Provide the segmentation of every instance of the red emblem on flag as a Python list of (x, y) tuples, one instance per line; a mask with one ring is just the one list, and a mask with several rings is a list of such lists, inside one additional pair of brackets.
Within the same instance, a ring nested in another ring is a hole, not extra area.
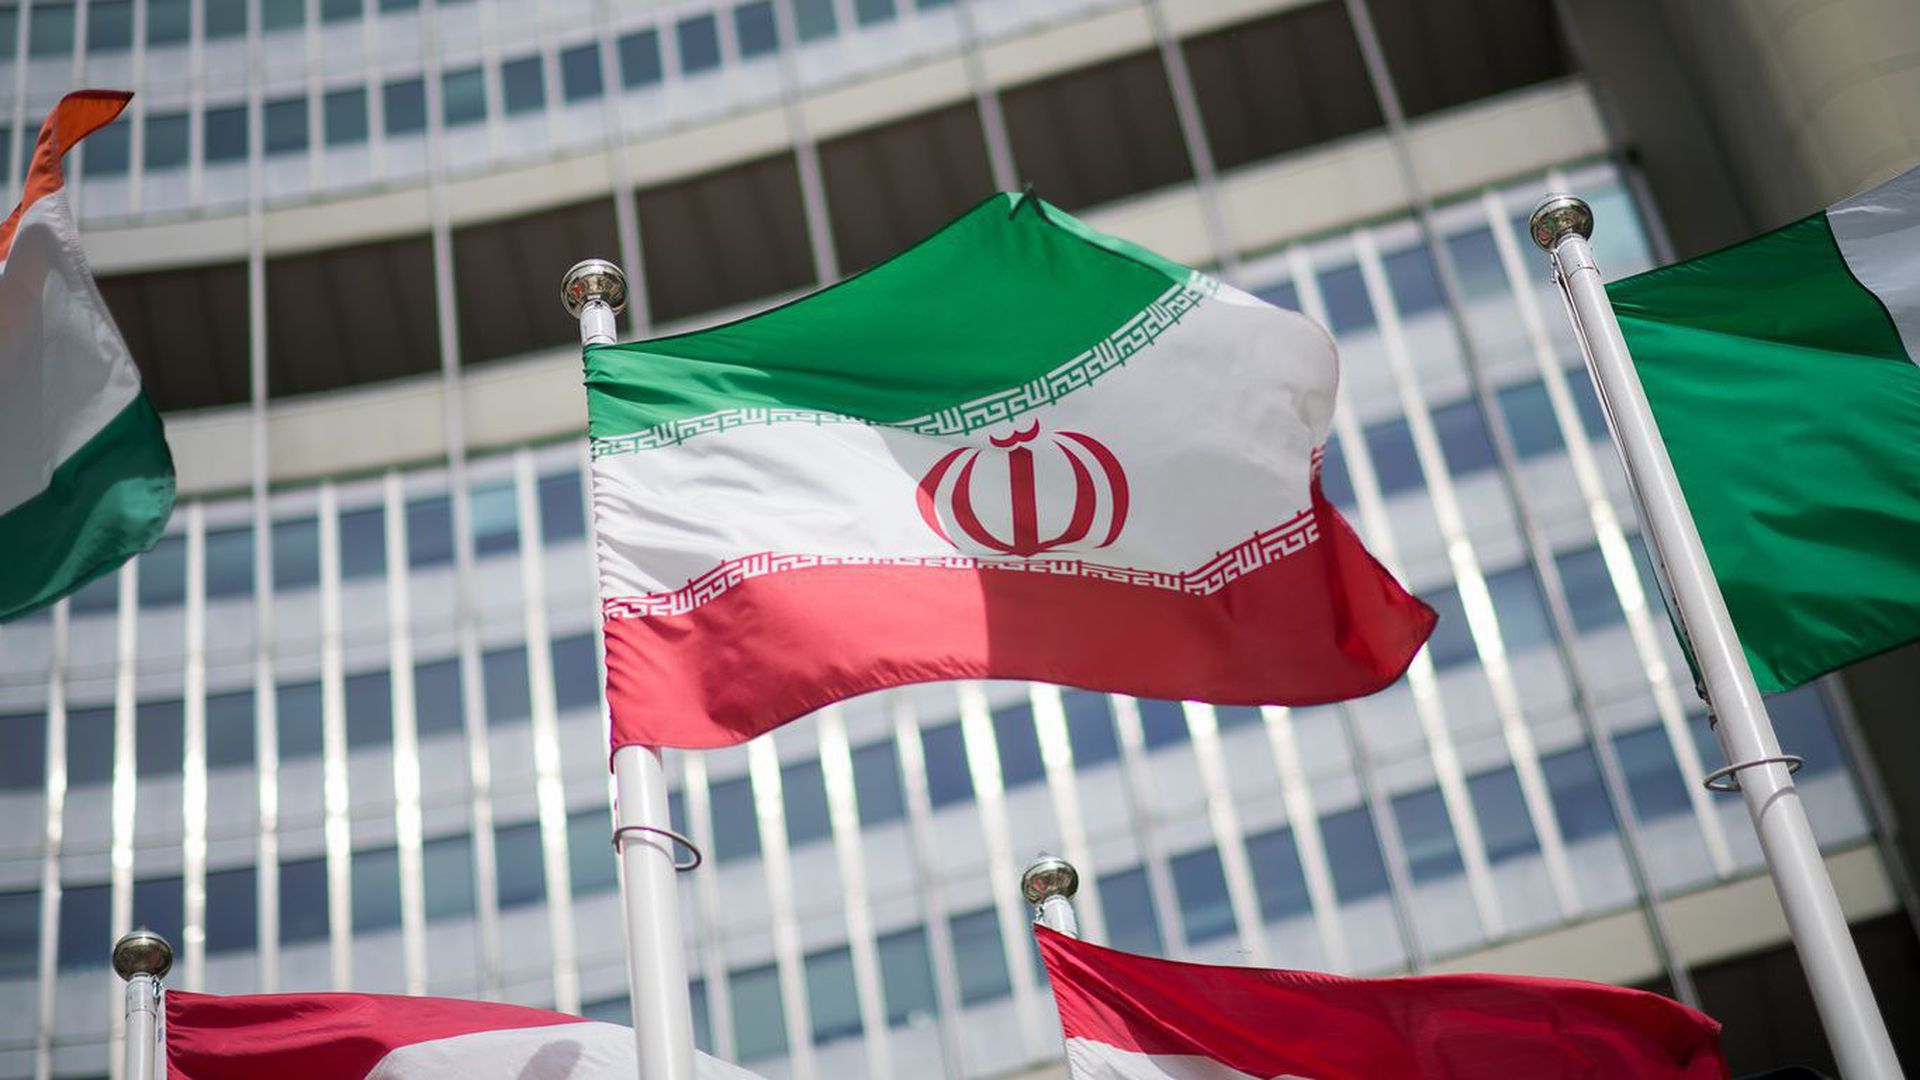
[[(989, 437), (990, 447), (961, 447), (946, 454), (923, 475), (917, 490), (918, 509), (929, 527), (946, 542), (964, 552), (948, 524), (987, 552), (1027, 557), (1078, 545), (1096, 533), (1095, 525), (1105, 519), (1098, 541), (1084, 546), (1089, 550), (1109, 546), (1119, 537), (1126, 520), (1130, 500), (1126, 475), (1114, 453), (1101, 442), (1081, 432), (1059, 431), (1041, 441), (1039, 422), (1003, 437)], [(984, 465), (988, 473), (1006, 472), (1005, 502), (977, 495), (976, 471)], [(1061, 482), (1041, 484), (1042, 471), (1071, 482), (1070, 495)], [(1030, 444), (1037, 443), (1049, 454), (1041, 459)], [(1048, 494), (1068, 498), (1051, 498), (1042, 506), (1043, 485)]]

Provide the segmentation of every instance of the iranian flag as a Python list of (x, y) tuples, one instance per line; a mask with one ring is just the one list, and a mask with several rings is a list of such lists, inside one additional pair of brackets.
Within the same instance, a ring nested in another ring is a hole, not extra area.
[(899, 683), (977, 677), (1034, 679), (1135, 695), (1249, 704), (1311, 704), (1365, 695), (1397, 679), (1429, 633), (1435, 617), (1375, 563), (1318, 488), (1315, 474), (1337, 387), (1335, 348), (1319, 325), (1084, 225), (1031, 195), (992, 197), (912, 249), (849, 280), (753, 317), (684, 335), (586, 350), (594, 497), (614, 744), (713, 747), (737, 743), (834, 700)]
[(169, 517), (174, 497), (174, 472), (159, 416), (142, 392), (139, 375), (87, 268), (73, 211), (64, 188), (62, 158), (79, 140), (115, 119), (131, 94), (84, 90), (61, 99), (41, 128), (21, 203), (0, 227), (0, 553), (0, 622), (47, 606), (154, 544)]
[(1356, 1080), (1397, 1077), (1443, 1080), (1616, 1078), (1620, 1080), (1723, 1080), (1729, 1073), (1718, 1046), (1719, 1024), (1702, 1013), (1655, 994), (1593, 982), (1477, 974), (1358, 979), (1309, 972), (1201, 965), (1139, 956), (1090, 944), (1035, 926), (1061, 1023), (1070, 1080), (1262, 1080), (1273, 1077)]
[(1788, 689), (1850, 663), (1920, 637), (1920, 331), (1920, 168), (1806, 218), (1722, 251), (1619, 281), (1607, 287), (1627, 344), (1759, 687), (1764, 693)]

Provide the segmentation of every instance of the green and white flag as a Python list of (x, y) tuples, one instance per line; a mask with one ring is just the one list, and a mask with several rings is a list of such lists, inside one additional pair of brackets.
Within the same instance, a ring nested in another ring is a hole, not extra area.
[(1797, 222), (1715, 253), (1608, 285), (1610, 298), (1760, 690), (1782, 691), (1920, 636), (1920, 326), (1920, 168)]
[(42, 128), (20, 205), (0, 227), (0, 622), (51, 604), (154, 544), (174, 505), (174, 474), (159, 416), (143, 393), (137, 370), (88, 269), (63, 181), (61, 159), (80, 139), (115, 119), (131, 95), (117, 92), (83, 91), (68, 95), (51, 111)]

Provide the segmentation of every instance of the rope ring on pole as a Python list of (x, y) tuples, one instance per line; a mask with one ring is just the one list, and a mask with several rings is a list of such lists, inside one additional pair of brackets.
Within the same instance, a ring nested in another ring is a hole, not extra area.
[(1805, 761), (1800, 755), (1783, 754), (1757, 758), (1729, 765), (1713, 771), (1702, 780), (1703, 784), (1708, 790), (1718, 793), (1737, 793), (1741, 788), (1736, 774), (1741, 770), (1766, 764), (1781, 763), (1786, 765), (1790, 774), (1799, 772)]
[(701, 866), (704, 860), (703, 852), (689, 838), (671, 829), (645, 825), (624, 825), (616, 828), (613, 833), (612, 843), (617, 856), (623, 854), (622, 842), (626, 834), (635, 832), (656, 834), (665, 837), (686, 849), (692, 857), (684, 862), (676, 860), (673, 865), (676, 872), (689, 872)]

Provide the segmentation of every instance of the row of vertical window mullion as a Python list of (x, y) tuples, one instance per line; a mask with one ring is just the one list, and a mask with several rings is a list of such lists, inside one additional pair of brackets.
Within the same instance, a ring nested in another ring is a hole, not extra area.
[(183, 719), (183, 909), (181, 950), (185, 988), (196, 992), (204, 987), (206, 954), (206, 890), (208, 814), (208, 748), (206, 714), (205, 506), (197, 501), (187, 506), (185, 586), (186, 650)]
[(331, 988), (340, 992), (353, 988), (354, 922), (352, 880), (353, 839), (351, 831), (351, 803), (346, 726), (344, 651), (340, 592), (337, 505), (332, 482), (321, 483), (317, 522), (320, 574), (322, 710), (323, 842), (325, 855)]
[(1073, 754), (1060, 687), (1051, 684), (1034, 683), (1029, 686), (1029, 702), (1047, 785), (1066, 859), (1078, 869), (1080, 887), (1075, 899), (1076, 917), (1085, 938), (1105, 942), (1107, 935), (1103, 908), (1099, 901), (1098, 872), (1092, 857), (1074, 769)]
[(831, 705), (816, 714), (816, 737), (836, 862), (840, 875), (849, 951), (854, 973), (858, 1008), (866, 1040), (868, 1074), (876, 1080), (886, 1080), (896, 1074), (892, 1062), (890, 1031), (878, 959), (872, 895), (867, 886), (866, 853), (860, 828), (852, 762), (842, 709)]
[(67, 785), (67, 745), (66, 662), (71, 620), (69, 602), (64, 598), (54, 605), (51, 623), (52, 642), (48, 668), (48, 699), (45, 792), (46, 803), (39, 903), (40, 934), (37, 967), (36, 1023), (34, 1036), (35, 1078), (51, 1077), (52, 1045), (56, 1024), (62, 889), (61, 860), (64, 838)]
[[(731, 1005), (731, 983), (725, 961), (717, 919), (711, 916), (723, 909), (716, 873), (693, 874), (700, 916), (696, 922), (703, 935), (704, 979), (708, 1013), (715, 1053), (726, 1060), (738, 1060), (734, 1021)], [(704, 754), (684, 751), (680, 756), (682, 764), (682, 790), (686, 808), (687, 825), (695, 844), (701, 851), (717, 856), (714, 840), (711, 792)]]
[(1179, 900), (1168, 869), (1168, 855), (1158, 827), (1158, 814), (1152, 772), (1148, 764), (1139, 709), (1136, 700), (1121, 694), (1107, 697), (1118, 736), (1123, 780), (1126, 786), (1131, 823), (1152, 905), (1156, 932), (1169, 952), (1178, 953), (1185, 948), (1184, 928), (1178, 916)]
[(934, 825), (924, 747), (916, 711), (909, 695), (898, 691), (891, 696), (889, 717), (898, 761), (918, 891), (922, 899), (932, 961), (945, 1072), (950, 1076), (967, 1076), (967, 1059), (963, 1037), (962, 1002), (949, 908), (939, 868), (944, 864)]
[(1206, 800), (1209, 823), (1225, 881), (1229, 906), (1235, 921), (1240, 942), (1253, 966), (1267, 967), (1270, 951), (1257, 899), (1239, 815), (1235, 808), (1230, 779), (1222, 753), (1217, 716), (1212, 705), (1190, 702), (1183, 707)]
[(1350, 973), (1353, 966), (1332, 877), (1330, 863), (1307, 775), (1301, 758), (1291, 711), (1282, 707), (1267, 706), (1262, 709), (1263, 724), (1281, 787), (1286, 820), (1302, 865), (1302, 874), (1326, 970), (1338, 973)]
[[(134, 862), (134, 833), (137, 816), (137, 654), (138, 560), (129, 560), (117, 571), (116, 656), (114, 707), (113, 769), (110, 798), (111, 824), (109, 870), (110, 896), (109, 942), (102, 942), (103, 949), (132, 929), (132, 897)], [(101, 981), (110, 1018), (109, 1055), (110, 1075), (116, 1080), (124, 1080), (120, 1049), (125, 1037), (124, 989), (111, 975)]]
[(811, 1032), (812, 1028), (804, 964), (804, 948), (799, 929), (792, 870), (785, 819), (781, 767), (774, 738), (762, 737), (747, 744), (751, 796), (757, 825), (760, 859), (770, 908), (775, 970), (780, 993), (788, 1063), (795, 1080), (812, 1080), (814, 1073)]
[(384, 561), (386, 565), (385, 594), (388, 628), (393, 769), (395, 798), (395, 837), (399, 875), (404, 980), (408, 994), (424, 994), (428, 984), (424, 866), (423, 809), (421, 803), (422, 772), (419, 751), (417, 699), (412, 644), (411, 586), (403, 487), (398, 471), (389, 470), (382, 479)]

